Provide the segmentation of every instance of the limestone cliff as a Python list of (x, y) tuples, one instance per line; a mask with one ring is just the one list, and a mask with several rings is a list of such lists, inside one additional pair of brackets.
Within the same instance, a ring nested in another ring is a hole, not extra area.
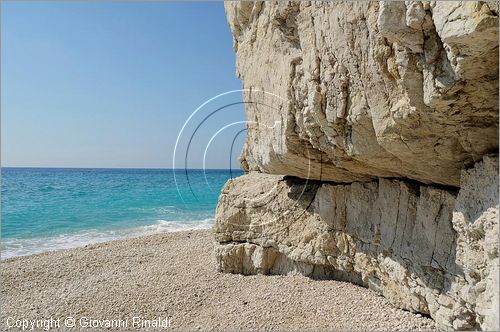
[(216, 231), (218, 268), (222, 271), (237, 273), (295, 273), (348, 280), (375, 289), (401, 308), (432, 315), (440, 327), (460, 329), (498, 329), (498, 141), (498, 2), (408, 2), (278, 2), (229, 2), (225, 4), (227, 17), (234, 36), (238, 76), (243, 82), (247, 116), (247, 140), (242, 156), (242, 166), (250, 173), (225, 185), (217, 210)]

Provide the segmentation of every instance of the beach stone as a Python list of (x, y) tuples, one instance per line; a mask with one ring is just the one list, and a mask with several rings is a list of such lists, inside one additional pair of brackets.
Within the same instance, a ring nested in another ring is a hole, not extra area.
[(355, 285), (333, 280), (314, 281), (303, 276), (247, 276), (218, 273), (210, 263), (213, 252), (213, 234), (211, 230), (197, 230), (157, 234), (25, 256), (2, 259), (0, 291), (2, 298), (0, 326), (2, 331), (21, 331), (22, 328), (12, 327), (12, 320), (60, 319), (60, 326), (50, 326), (50, 331), (104, 331), (102, 326), (68, 329), (63, 320), (70, 315), (79, 322), (81, 318), (127, 320), (128, 324), (119, 330), (166, 331), (165, 327), (144, 325), (133, 326), (132, 317), (170, 319), (168, 330), (191, 331), (200, 328), (205, 331), (249, 331), (254, 330), (297, 331), (312, 330), (316, 331), (415, 330), (428, 331), (435, 330), (435, 323), (427, 317), (419, 317), (407, 311), (397, 310), (384, 298), (372, 291)]

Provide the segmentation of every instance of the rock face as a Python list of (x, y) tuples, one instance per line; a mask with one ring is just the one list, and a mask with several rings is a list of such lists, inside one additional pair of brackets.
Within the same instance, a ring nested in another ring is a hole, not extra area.
[(346, 280), (371, 288), (382, 294), (398, 307), (431, 315), (441, 328), (498, 330), (499, 291), (498, 285), (498, 2), (407, 2), (299, 3), (227, 2), (225, 6), (237, 56), (237, 75), (242, 79), (247, 116), (247, 139), (242, 156), (242, 166), (248, 174), (227, 183), (220, 197), (215, 224), (217, 268), (224, 272), (250, 274), (279, 274), (298, 273), (313, 277)]
[(269, 3), (257, 2), (230, 2), (225, 5), (229, 23), (234, 35), (234, 46), (237, 56), (237, 75), (249, 91), (245, 93), (248, 128), (244, 162), (248, 169), (274, 174), (284, 174), (338, 182), (365, 181), (379, 177), (404, 177), (422, 182), (458, 186), (462, 168), (471, 166), (486, 153), (497, 150), (498, 141), (498, 4), (478, 2), (444, 2), (426, 3), (410, 2), (290, 2)]
[(473, 169), (462, 174), (464, 186), (459, 192), (406, 181), (381, 179), (377, 181), (344, 185), (264, 174), (253, 172), (227, 183), (220, 198), (215, 229), (218, 245), (216, 254), (218, 269), (225, 272), (249, 274), (280, 274), (297, 273), (313, 277), (345, 280), (369, 287), (381, 293), (399, 307), (416, 312), (430, 314), (441, 327), (460, 329), (495, 329), (498, 322), (498, 160), (487, 158)]

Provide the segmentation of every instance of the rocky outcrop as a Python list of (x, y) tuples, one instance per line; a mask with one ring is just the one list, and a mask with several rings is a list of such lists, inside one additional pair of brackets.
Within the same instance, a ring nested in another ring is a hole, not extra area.
[(225, 6), (229, 23), (234, 35), (234, 46), (237, 57), (237, 74), (248, 91), (244, 95), (248, 122), (247, 142), (244, 153), (244, 163), (248, 169), (274, 174), (284, 174), (338, 182), (366, 181), (379, 177), (402, 177), (428, 183), (459, 186), (461, 169), (471, 166), (486, 153), (497, 150), (498, 142), (498, 4), (479, 2), (373, 2), (228, 2)]
[(484, 163), (480, 163), (476, 168), (464, 172), (462, 178), (462, 185), (455, 203), (452, 222), (457, 237), (456, 256), (456, 262), (462, 269), (467, 285), (460, 290), (463, 302), (477, 314), (476, 320), (483, 329), (492, 331), (499, 329), (499, 270), (498, 241), (499, 199), (498, 160), (486, 159)]
[(346, 280), (368, 287), (382, 294), (398, 307), (431, 315), (441, 328), (498, 330), (498, 3), (491, 2), (277, 2), (227, 2), (225, 6), (237, 56), (237, 75), (242, 79), (247, 116), (247, 139), (242, 156), (242, 166), (248, 174), (227, 183), (220, 197), (215, 225), (217, 266), (220, 271), (247, 274), (278, 274), (297, 273), (313, 277)]
[(424, 185), (409, 181), (380, 179), (376, 181), (343, 185), (253, 172), (227, 183), (220, 198), (215, 228), (217, 244), (216, 251), (218, 269), (225, 272), (249, 274), (283, 274), (296, 273), (319, 278), (330, 278), (354, 282), (378, 291), (400, 308), (431, 315), (441, 327), (461, 330), (482, 328), (494, 330), (498, 322), (498, 159), (487, 158), (473, 169), (463, 173), (462, 180), (465, 186), (459, 191)]

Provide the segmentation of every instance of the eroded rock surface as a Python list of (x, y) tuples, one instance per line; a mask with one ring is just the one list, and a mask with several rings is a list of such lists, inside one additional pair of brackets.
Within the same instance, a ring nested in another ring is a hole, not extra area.
[(494, 2), (372, 2), (285, 2), (273, 3), (251, 2), (229, 2), (225, 4), (229, 23), (234, 35), (234, 47), (237, 57), (237, 73), (245, 88), (253, 91), (244, 93), (248, 122), (247, 143), (244, 152), (244, 163), (247, 168), (273, 174), (284, 174), (338, 182), (366, 181), (378, 177), (404, 177), (422, 182), (458, 186), (462, 168), (471, 166), (485, 154), (498, 149), (498, 4)]
[(253, 172), (227, 183), (220, 198), (215, 229), (218, 244), (216, 251), (218, 269), (225, 272), (249, 274), (302, 274), (313, 277), (345, 280), (369, 287), (381, 293), (397, 306), (411, 311), (430, 314), (441, 328), (470, 329), (494, 329), (498, 323), (498, 159), (487, 158), (472, 170), (462, 173), (464, 186), (459, 192), (406, 181), (381, 179), (377, 181), (342, 185)]
[(347, 280), (376, 290), (400, 308), (431, 315), (439, 326), (446, 329), (498, 329), (498, 2), (379, 2), (226, 2), (225, 6), (237, 58), (237, 76), (242, 79), (247, 117), (247, 139), (242, 156), (242, 166), (249, 174), (227, 183), (220, 198), (215, 226), (217, 267), (220, 271), (247, 274), (281, 274), (298, 273), (314, 277)]

